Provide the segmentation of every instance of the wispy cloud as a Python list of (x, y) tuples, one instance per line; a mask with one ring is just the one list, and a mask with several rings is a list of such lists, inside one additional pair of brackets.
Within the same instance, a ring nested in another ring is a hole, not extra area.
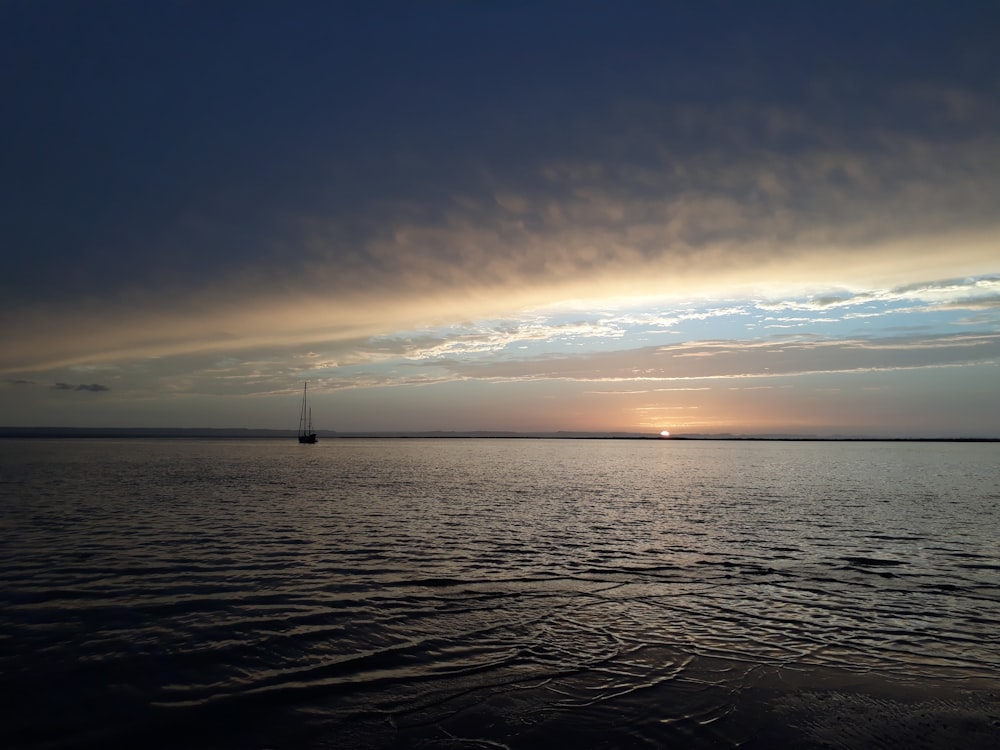
[(958, 335), (920, 337), (887, 337), (875, 339), (826, 340), (813, 337), (772, 341), (735, 341), (703, 342), (590, 354), (572, 357), (549, 357), (507, 362), (448, 363), (457, 376), (471, 378), (536, 379), (542, 378), (597, 381), (665, 381), (757, 377), (795, 376), (813, 373), (829, 373), (940, 367), (974, 363), (994, 363), (1000, 361), (1000, 334)]

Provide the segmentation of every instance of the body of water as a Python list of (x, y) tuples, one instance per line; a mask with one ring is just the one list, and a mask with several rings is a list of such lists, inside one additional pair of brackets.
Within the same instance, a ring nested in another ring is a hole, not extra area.
[(291, 440), (107, 440), (0, 441), (0, 727), (5, 747), (419, 748), (664, 747), (995, 748), (1000, 727), (1000, 444), (605, 440), (326, 440), (308, 447)]

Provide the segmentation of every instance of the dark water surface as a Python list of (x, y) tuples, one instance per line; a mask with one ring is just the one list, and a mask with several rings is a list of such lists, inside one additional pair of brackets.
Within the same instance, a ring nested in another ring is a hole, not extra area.
[(7, 747), (450, 748), (647, 747), (1000, 747), (1000, 444), (751, 442), (457, 439), (453, 440), (328, 440), (309, 447), (290, 441), (128, 440), (0, 441), (0, 745)]

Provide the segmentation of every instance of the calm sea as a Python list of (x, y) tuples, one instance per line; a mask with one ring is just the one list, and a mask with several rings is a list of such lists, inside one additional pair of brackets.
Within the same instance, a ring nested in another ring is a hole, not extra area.
[(1000, 444), (562, 440), (326, 440), (309, 447), (291, 441), (131, 440), (0, 441), (0, 740), (4, 747), (368, 748), (731, 747), (997, 747), (1000, 727)]

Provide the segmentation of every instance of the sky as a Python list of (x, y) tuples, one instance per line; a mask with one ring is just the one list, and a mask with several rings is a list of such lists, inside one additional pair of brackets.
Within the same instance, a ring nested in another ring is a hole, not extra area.
[(502, 430), (837, 435), (905, 437), (1000, 437), (1000, 5), (995, 2), (551, 2), (242, 2), (7, 0), (0, 5), (0, 420), (6, 426), (297, 428), (302, 384), (308, 380), (316, 429), (342, 431)]

